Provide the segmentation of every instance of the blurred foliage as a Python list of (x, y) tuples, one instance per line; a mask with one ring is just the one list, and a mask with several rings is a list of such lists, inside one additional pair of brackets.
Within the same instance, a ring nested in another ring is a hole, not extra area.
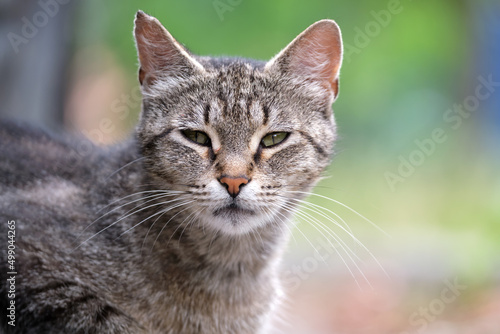
[[(474, 3), (463, 0), (421, 1), (401, 0), (398, 13), (392, 16), (358, 53), (347, 54), (342, 70), (340, 98), (334, 106), (340, 134), (336, 157), (327, 174), (332, 176), (322, 181), (316, 192), (337, 199), (361, 212), (394, 236), (392, 240), (354, 217), (348, 221), (356, 226), (356, 232), (376, 240), (375, 245), (387, 247), (397, 254), (398, 247), (413, 245), (417, 251), (444, 247), (450, 255), (446, 262), (469, 278), (480, 281), (499, 271), (500, 264), (496, 255), (500, 250), (500, 199), (499, 160), (493, 160), (490, 151), (479, 149), (483, 144), (478, 138), (477, 115), (473, 114), (455, 131), (442, 121), (444, 112), (473, 92), (479, 75), (488, 73), (476, 73), (474, 65), (472, 16)], [(366, 31), (368, 22), (376, 22), (373, 12), (388, 11), (391, 1), (313, 0), (309, 1), (221, 0), (164, 0), (139, 2), (135, 0), (88, 0), (83, 3), (78, 20), (78, 48), (102, 44), (113, 51), (116, 60), (128, 75), (130, 87), (136, 85), (137, 59), (132, 34), (134, 13), (139, 9), (157, 17), (173, 35), (195, 53), (205, 55), (229, 55), (269, 59), (314, 21), (325, 18), (335, 19), (340, 25), (346, 45), (356, 46), (359, 31)], [(385, 172), (397, 172), (400, 156), (407, 158), (416, 148), (414, 141), (430, 137), (433, 130), (442, 127), (448, 139), (437, 147), (411, 175), (391, 189), (386, 180)], [(221, 1), (231, 9), (219, 15), (215, 7)], [(302, 229), (314, 231), (303, 224)]]

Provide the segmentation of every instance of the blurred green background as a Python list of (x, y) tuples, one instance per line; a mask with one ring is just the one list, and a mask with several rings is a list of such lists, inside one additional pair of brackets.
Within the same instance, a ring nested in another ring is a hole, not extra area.
[[(485, 78), (493, 71), (479, 72), (475, 29), (473, 17), (480, 3), (463, 1), (398, 1), (396, 13), (387, 18), (380, 14), (387, 26), (374, 24), (365, 29), (368, 23), (378, 22), (373, 12), (388, 12), (389, 1), (231, 1), (146, 1), (118, 0), (112, 1), (86, 1), (78, 15), (76, 49), (97, 48), (108, 51), (127, 79), (125, 93), (136, 87), (137, 58), (132, 33), (134, 14), (139, 8), (158, 18), (176, 38), (196, 54), (241, 56), (259, 59), (269, 59), (309, 25), (322, 18), (336, 19), (342, 30), (346, 53), (341, 76), (341, 94), (334, 107), (340, 134), (336, 156), (328, 172), (331, 177), (320, 184), (319, 193), (338, 199), (370, 218), (391, 234), (396, 233), (392, 239), (377, 235), (381, 242), (418, 243), (412, 232), (437, 240), (422, 240), (421, 248), (432, 247), (427, 242), (433, 242), (449, 248), (452, 265), (472, 279), (488, 279), (499, 269), (500, 239), (500, 194), (499, 151), (489, 151), (479, 125), (483, 104), (455, 130), (443, 118), (445, 112), (475, 92), (479, 74)], [(437, 144), (436, 148), (410, 176), (388, 182), (386, 172), (397, 174), (401, 156), (408, 160), (413, 151), (418, 150), (414, 140), (425, 141), (435, 128), (443, 128), (447, 141)], [(377, 233), (367, 226), (370, 234)], [(401, 242), (402, 237), (412, 240)]]
[[(345, 51), (339, 98), (333, 106), (340, 131), (336, 156), (315, 192), (341, 202), (361, 214), (386, 231), (387, 235), (342, 205), (320, 197), (310, 197), (311, 202), (339, 214), (387, 271), (389, 280), (365, 250), (343, 236), (362, 261), (355, 260), (374, 287), (353, 288), (354, 294), (360, 289), (366, 298), (334, 295), (329, 301), (303, 298), (306, 294), (329, 295), (325, 291), (344, 284), (348, 287), (355, 280), (338, 256), (332, 256), (302, 277), (298, 286), (291, 294), (291, 304), (306, 304), (316, 311), (321, 304), (345, 317), (331, 324), (317, 313), (309, 318), (305, 309), (294, 305), (291, 310), (307, 320), (303, 333), (396, 333), (402, 331), (425, 333), (498, 333), (500, 326), (487, 310), (499, 312), (500, 246), (500, 90), (500, 52), (500, 5), (498, 1), (432, 0), (371, 1), (325, 0), (294, 1), (234, 0), (139, 1), (127, 0), (88, 0), (75, 6), (67, 76), (68, 84), (64, 118), (67, 126), (91, 133), (118, 99), (130, 111), (113, 132), (91, 138), (101, 143), (111, 143), (125, 136), (135, 124), (140, 107), (136, 99), (126, 103), (122, 96), (131, 96), (137, 88), (137, 58), (132, 34), (134, 13), (140, 9), (158, 18), (174, 37), (196, 54), (240, 56), (268, 60), (313, 22), (325, 18), (335, 19), (342, 29)], [(310, 221), (298, 217), (299, 224), (283, 265), (291, 270), (314, 256), (318, 238), (323, 238), (326, 232)], [(438, 297), (444, 281), (457, 279), (468, 287), (457, 302), (440, 312), (425, 327), (407, 320), (412, 314)], [(363, 282), (362, 275), (344, 253), (357, 281)], [(380, 312), (374, 316), (367, 296), (371, 296)], [(332, 226), (323, 216), (315, 214), (316, 219)], [(457, 112), (461, 105), (472, 110)], [(494, 82), (488, 88), (483, 83), (488, 80)], [(364, 316), (351, 316), (358, 311)], [(395, 315), (387, 321), (387, 313)], [(388, 306), (383, 303), (396, 300)]]

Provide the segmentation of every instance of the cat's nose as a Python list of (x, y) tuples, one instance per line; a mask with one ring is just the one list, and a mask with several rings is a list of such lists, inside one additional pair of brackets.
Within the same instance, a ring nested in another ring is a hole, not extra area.
[(219, 182), (224, 186), (225, 186), (229, 194), (234, 198), (239, 194), (240, 190), (241, 187), (247, 184), (250, 180), (246, 177), (235, 177), (225, 176), (221, 178), (220, 177)]

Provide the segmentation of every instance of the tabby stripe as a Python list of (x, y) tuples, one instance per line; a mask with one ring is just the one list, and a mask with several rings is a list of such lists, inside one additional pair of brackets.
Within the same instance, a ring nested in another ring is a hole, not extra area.
[(94, 294), (88, 293), (86, 293), (76, 298), (72, 299), (66, 302), (65, 309), (69, 309), (78, 310), (82, 305), (87, 304), (96, 304), (96, 301), (100, 302), (99, 298)]
[(228, 115), (227, 101), (223, 99), (222, 95), (220, 96), (219, 97), (220, 101), (223, 107), (222, 108), (222, 113), (223, 117), (227, 117)]
[(210, 110), (210, 106), (208, 103), (205, 107), (204, 112), (204, 121), (207, 126), (209, 123), (210, 116), (209, 114)]
[(169, 110), (169, 109), (166, 103), (163, 99), (158, 99), (159, 102), (162, 107), (163, 105), (163, 111), (168, 112)]
[(248, 118), (250, 119), (252, 115), (251, 114), (251, 109), (253, 101), (253, 97), (252, 96), (248, 96), (247, 99), (246, 106), (246, 110)]
[(44, 286), (35, 288), (31, 288), (28, 290), (30, 294), (30, 295), (34, 295), (52, 290), (57, 290), (61, 288), (65, 289), (73, 286), (77, 286), (77, 284), (72, 282), (66, 281), (62, 281), (58, 282), (52, 282)]
[(299, 131), (299, 132), (314, 148), (317, 152), (319, 154), (324, 157), (328, 157), (329, 155), (311, 136), (306, 133), (302, 131)]
[(269, 110), (267, 106), (263, 106), (263, 125), (267, 125), (269, 120)]
[(255, 152), (254, 158), (255, 164), (257, 164), (258, 165), (261, 159), (262, 150), (262, 146), (260, 144), (259, 146), (256, 153)]
[(173, 128), (169, 128), (167, 129), (161, 133), (155, 136), (145, 144), (144, 149), (148, 151), (152, 150), (157, 141), (158, 141), (172, 132)]
[(108, 319), (114, 316), (124, 316), (124, 314), (114, 307), (107, 304), (97, 310), (95, 317), (97, 323), (105, 323), (110, 320)]

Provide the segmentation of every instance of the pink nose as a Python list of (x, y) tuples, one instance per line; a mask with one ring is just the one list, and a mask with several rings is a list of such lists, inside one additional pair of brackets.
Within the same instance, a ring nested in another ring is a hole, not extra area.
[(222, 185), (224, 185), (229, 193), (233, 198), (237, 196), (239, 194), (240, 188), (241, 187), (249, 182), (249, 179), (245, 177), (241, 177), (233, 178), (235, 177), (224, 176), (226, 177), (222, 177), (219, 181)]

